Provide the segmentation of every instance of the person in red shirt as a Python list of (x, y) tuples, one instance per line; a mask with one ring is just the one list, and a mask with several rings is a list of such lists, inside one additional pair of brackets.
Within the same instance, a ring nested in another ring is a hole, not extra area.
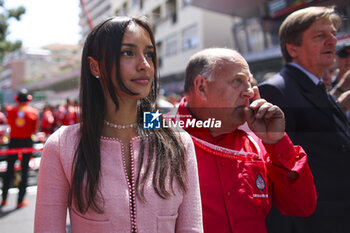
[(75, 124), (79, 122), (78, 117), (77, 108), (74, 104), (73, 100), (69, 99), (67, 99), (67, 102), (64, 113), (64, 116), (62, 120), (62, 125), (71, 125)]
[(226, 233), (231, 232), (266, 233), (265, 219), (273, 202), (285, 215), (302, 216), (310, 216), (316, 208), (316, 192), (313, 177), (307, 162), (307, 155), (300, 146), (294, 146), (285, 131), (285, 121), (284, 114), (280, 108), (260, 98), (258, 87), (251, 87), (250, 81), (252, 77), (247, 63), (239, 53), (233, 50), (216, 48), (203, 50), (192, 56), (186, 69), (184, 90), (185, 96), (181, 101), (176, 115), (173, 120), (185, 129), (192, 137), (196, 149), (203, 213), (204, 233)]
[(2, 108), (1, 106), (0, 115), (0, 145), (8, 143), (7, 142), (7, 136), (6, 138), (7, 130), (7, 121), (8, 123), (6, 115), (3, 113)]
[[(9, 106), (7, 109), (8, 123), (11, 129), (10, 135), (10, 139), (9, 148), (24, 148), (33, 146), (33, 142), (30, 136), (37, 130), (38, 122), (38, 111), (32, 107), (27, 104), (31, 99), (31, 97), (25, 88), (16, 95), (15, 99), (18, 104), (15, 106)], [(23, 154), (21, 164), (21, 181), (19, 187), (19, 191), (17, 208), (20, 208), (29, 204), (27, 201), (23, 200), (26, 192), (29, 164), (29, 160), (32, 154)], [(14, 165), (18, 157), (17, 155), (9, 155), (7, 159), (7, 170), (4, 176), (2, 191), (2, 199), (1, 206), (7, 205), (7, 197), (8, 191), (10, 184), (14, 177)]]
[(52, 108), (52, 106), (48, 105), (47, 104), (44, 108), (42, 115), (41, 124), (41, 129), (45, 134), (47, 136), (51, 135), (54, 131), (55, 127), (55, 122), (53, 113)]

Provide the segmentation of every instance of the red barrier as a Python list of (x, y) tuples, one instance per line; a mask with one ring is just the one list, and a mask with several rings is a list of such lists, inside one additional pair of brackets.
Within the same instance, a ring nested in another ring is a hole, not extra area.
[[(22, 156), (23, 154), (40, 152), (44, 149), (42, 148), (38, 148), (27, 147), (23, 148), (0, 149), (0, 156), (2, 156), (18, 154), (18, 158), (21, 162), (22, 158)], [(29, 162), (29, 165), (30, 169), (39, 169), (40, 162), (40, 158), (31, 158)], [(3, 161), (1, 162), (0, 163), (0, 172), (5, 172), (6, 170), (6, 163), (7, 162)], [(20, 163), (16, 163), (15, 165), (15, 169), (16, 171), (20, 171), (21, 169)]]
[(40, 152), (44, 149), (42, 148), (38, 149), (30, 147), (25, 147), (27, 148), (18, 148), (4, 149), (0, 150), (0, 157), (1, 155), (5, 155), (22, 154), (32, 153), (39, 152)]

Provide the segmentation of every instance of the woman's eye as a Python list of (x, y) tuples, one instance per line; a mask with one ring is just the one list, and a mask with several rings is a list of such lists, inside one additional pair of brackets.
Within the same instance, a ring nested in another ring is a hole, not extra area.
[(154, 56), (154, 52), (153, 51), (151, 52), (147, 52), (145, 53), (145, 57), (149, 58), (153, 58)]
[(122, 51), (121, 54), (121, 55), (126, 56), (133, 56), (133, 52), (129, 50), (124, 50), (126, 51)]

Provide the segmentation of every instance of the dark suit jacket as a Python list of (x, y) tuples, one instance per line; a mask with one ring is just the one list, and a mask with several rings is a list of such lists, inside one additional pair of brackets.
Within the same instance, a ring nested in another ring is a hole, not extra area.
[[(272, 209), (270, 215), (267, 219), (267, 225), (270, 232), (286, 233), (291, 232), (304, 232), (308, 233), (317, 232), (338, 232), (334, 227), (338, 227), (340, 232), (350, 232), (350, 124), (346, 119), (344, 114), (332, 104), (327, 95), (322, 89), (314, 84), (306, 74), (297, 68), (287, 64), (283, 68), (280, 73), (269, 79), (265, 82), (259, 85), (260, 95), (266, 100), (278, 106), (284, 111), (286, 119), (286, 130), (294, 144), (300, 145), (304, 148), (308, 155), (308, 161), (314, 177), (318, 198), (317, 208), (314, 214), (308, 218), (291, 218), (283, 217)], [(273, 232), (272, 228), (279, 229)], [(283, 229), (283, 225), (288, 227)]]

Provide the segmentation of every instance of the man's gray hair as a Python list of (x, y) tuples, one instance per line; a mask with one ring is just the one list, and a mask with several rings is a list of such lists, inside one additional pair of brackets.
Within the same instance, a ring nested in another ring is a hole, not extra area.
[(200, 75), (209, 81), (213, 81), (215, 79), (216, 71), (220, 70), (222, 65), (228, 62), (232, 62), (236, 61), (235, 56), (237, 56), (238, 52), (234, 50), (225, 48), (208, 48), (210, 49), (205, 49), (193, 55), (190, 59), (185, 72), (185, 79), (184, 92), (189, 93), (194, 86), (194, 81), (196, 77)]

